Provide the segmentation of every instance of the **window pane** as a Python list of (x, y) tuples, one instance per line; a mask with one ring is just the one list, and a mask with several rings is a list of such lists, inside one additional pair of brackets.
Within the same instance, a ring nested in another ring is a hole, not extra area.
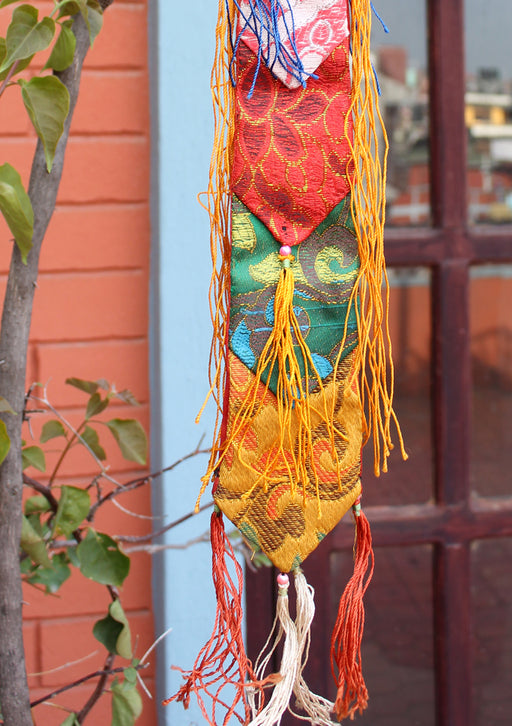
[(465, 12), (466, 22), (466, 123), (468, 131), (468, 166), (469, 218), (471, 223), (512, 223), (512, 65), (510, 61), (510, 33), (512, 26), (512, 3), (508, 0), (466, 0)]
[(474, 543), (472, 553), (473, 576), (474, 644), (475, 648), (474, 669), (475, 698), (474, 702), (475, 726), (508, 726), (511, 720), (512, 706), (512, 690), (511, 685), (512, 659), (512, 538)]
[(471, 480), (474, 491), (482, 496), (496, 496), (510, 494), (510, 473), (512, 466), (512, 352), (512, 265), (484, 265), (472, 268), (470, 288), (472, 377), (473, 381), (472, 406)]
[(395, 392), (394, 405), (402, 430), (409, 459), (406, 463), (402, 461), (396, 435), (394, 436), (395, 448), (389, 460), (389, 471), (379, 478), (373, 477), (373, 449), (370, 441), (363, 451), (363, 475), (364, 505), (394, 505), (420, 503), (430, 500), (433, 494), (433, 472), (432, 459), (430, 381), (431, 316), (430, 271), (426, 268), (405, 268), (389, 270), (390, 288), (390, 322), (395, 370)]
[(408, 0), (388, 0), (377, 5), (390, 32), (386, 34), (375, 16), (372, 25), (372, 46), (381, 92), (380, 105), (390, 144), (387, 180), (387, 226), (413, 226), (430, 224), (428, 112), (427, 47), (426, 43), (427, 33), (425, 3)]
[[(357, 723), (380, 726), (435, 726), (435, 716), (432, 609), (432, 546), (417, 546), (404, 548), (376, 548), (375, 555), (378, 566), (365, 597), (366, 614), (362, 656), (364, 677), (369, 691), (369, 705), (363, 715), (356, 718)], [(331, 554), (331, 582), (341, 584), (347, 581), (353, 564), (351, 554), (336, 552)], [(332, 603), (332, 622), (336, 616), (338, 603), (335, 599)]]

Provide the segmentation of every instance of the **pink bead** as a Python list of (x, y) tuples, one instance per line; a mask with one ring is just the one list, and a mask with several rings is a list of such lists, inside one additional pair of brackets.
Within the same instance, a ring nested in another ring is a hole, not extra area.
[(281, 573), (277, 576), (277, 580), (278, 586), (284, 588), (289, 586), (289, 578), (287, 574)]
[(284, 257), (285, 257), (291, 254), (291, 247), (287, 245), (283, 245), (280, 249), (279, 254)]

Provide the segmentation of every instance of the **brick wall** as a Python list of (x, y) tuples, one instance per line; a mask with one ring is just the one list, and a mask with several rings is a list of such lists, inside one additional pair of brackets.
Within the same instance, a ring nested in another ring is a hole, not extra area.
[[(49, 382), (48, 395), (72, 422), (86, 400), (84, 394), (64, 384), (65, 377), (103, 378), (132, 390), (142, 405), (136, 412), (147, 431), (149, 420), (148, 361), (149, 205), (149, 117), (147, 51), (147, 9), (145, 0), (117, 0), (105, 14), (104, 28), (87, 58), (56, 210), (43, 246), (40, 277), (36, 294), (29, 355), (28, 381)], [(26, 645), (29, 674), (33, 697), (38, 697), (101, 666), (103, 658), (102, 646), (91, 636), (92, 624), (105, 614), (109, 599), (105, 588), (79, 576), (67, 581), (57, 596), (45, 596), (33, 588), (25, 588)], [(9, 162), (19, 169), (26, 184), (35, 141), (16, 89), (8, 89), (0, 103), (0, 163)], [(153, 640), (151, 600), (150, 561), (145, 553), (132, 556), (132, 569), (123, 589), (123, 603), (129, 614), (139, 657)], [(114, 534), (138, 534), (148, 531), (149, 519), (134, 518), (113, 507), (97, 521), (97, 527)], [(84, 453), (73, 456), (59, 483), (83, 484), (95, 467)], [(140, 473), (136, 466), (123, 461), (114, 447), (108, 448), (108, 432), (103, 435), (115, 474), (123, 481)], [(10, 251), (9, 230), (0, 220), (0, 285), (3, 298)], [(150, 491), (141, 490), (123, 499), (123, 506), (146, 516), (150, 514)], [(42, 705), (34, 713), (38, 726), (61, 724), (67, 714), (58, 708)], [(79, 709), (94, 685), (87, 684), (55, 699), (55, 703)], [(87, 722), (109, 724), (110, 699), (108, 695)], [(148, 726), (156, 723), (154, 706), (144, 695), (144, 712), (137, 724)], [(0, 11), (0, 32), (4, 33), (14, 5)], [(132, 416), (134, 411), (116, 407), (110, 415)], [(52, 670), (87, 656), (87, 660), (60, 670)], [(152, 690), (152, 669), (144, 677)]]

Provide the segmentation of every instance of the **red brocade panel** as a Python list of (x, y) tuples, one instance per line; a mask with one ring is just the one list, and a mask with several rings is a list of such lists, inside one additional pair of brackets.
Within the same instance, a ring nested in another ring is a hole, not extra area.
[[(333, 51), (317, 70), (316, 77), (309, 80), (306, 88), (288, 89), (263, 64), (257, 72), (257, 56), (242, 43), (238, 53), (238, 80), (235, 93), (235, 128), (232, 191), (268, 228), (279, 243), (294, 245), (308, 237), (350, 190), (347, 174), (350, 155), (350, 149), (347, 134), (352, 135), (352, 126), (348, 112), (351, 100), (348, 40)], [(257, 76), (252, 96), (250, 92), (256, 71)]]

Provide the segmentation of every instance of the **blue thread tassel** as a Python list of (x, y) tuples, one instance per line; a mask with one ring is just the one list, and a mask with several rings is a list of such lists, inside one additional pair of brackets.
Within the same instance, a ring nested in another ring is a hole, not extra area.
[[(249, 12), (245, 14), (240, 5), (240, 0), (233, 0), (239, 15), (239, 26), (237, 35), (234, 37), (232, 17), (228, 19), (232, 41), (233, 57), (231, 61), (229, 71), (232, 84), (236, 85), (234, 68), (242, 34), (249, 30), (256, 36), (258, 43), (257, 63), (248, 97), (252, 97), (262, 60), (271, 71), (278, 62), (284, 69), (305, 88), (307, 77), (318, 78), (315, 74), (309, 73), (305, 70), (296, 46), (295, 33), (295, 25), (290, 0), (248, 0)], [(279, 27), (280, 21), (284, 27), (284, 33), (282, 37)], [(289, 17), (285, 16), (285, 11), (289, 11)], [(226, 6), (229, 14), (229, 6), (226, 0)], [(289, 49), (285, 46), (289, 41)]]

